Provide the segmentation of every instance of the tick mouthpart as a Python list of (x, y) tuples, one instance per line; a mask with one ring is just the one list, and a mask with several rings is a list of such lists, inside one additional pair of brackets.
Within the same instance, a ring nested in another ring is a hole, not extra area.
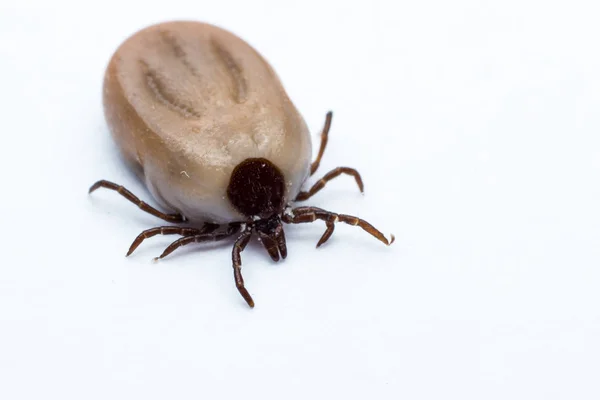
[(252, 227), (257, 232), (259, 241), (263, 244), (263, 246), (270, 256), (272, 260), (276, 262), (287, 257), (287, 250), (285, 237), (281, 218), (277, 215), (270, 217), (272, 218), (257, 220)]

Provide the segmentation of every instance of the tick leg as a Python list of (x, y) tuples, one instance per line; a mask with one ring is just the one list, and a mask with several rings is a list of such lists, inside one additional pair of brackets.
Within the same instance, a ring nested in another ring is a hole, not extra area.
[(187, 245), (191, 243), (198, 243), (212, 241), (219, 241), (227, 238), (231, 236), (239, 230), (239, 224), (230, 224), (226, 232), (217, 232), (201, 233), (190, 236), (186, 236), (175, 241), (168, 246), (159, 257), (154, 258), (155, 261), (163, 258), (172, 253), (172, 252), (180, 247)]
[(117, 192), (144, 211), (152, 215), (169, 222), (177, 223), (184, 222), (185, 218), (179, 214), (167, 214), (162, 212), (142, 201), (136, 196), (124, 187), (109, 181), (101, 180), (91, 186), (89, 190), (89, 194), (99, 188), (106, 188)]
[(308, 199), (325, 187), (326, 183), (342, 174), (350, 175), (354, 177), (361, 193), (365, 192), (364, 191), (364, 185), (361, 177), (358, 171), (352, 168), (344, 167), (338, 167), (328, 173), (311, 187), (309, 191), (303, 191), (298, 194), (295, 201), (302, 201)]
[[(352, 168), (344, 167), (338, 167), (328, 173), (311, 187), (309, 191), (303, 191), (299, 193), (295, 200), (296, 201), (301, 201), (306, 200), (311, 197), (323, 188), (327, 182), (337, 177), (342, 174), (350, 175), (354, 177), (361, 192), (364, 192), (364, 187), (362, 179), (358, 171)], [(331, 126), (332, 118), (332, 113), (330, 110), (326, 116), (325, 124), (322, 131), (319, 151), (316, 159), (311, 165), (311, 170), (310, 172), (311, 176), (316, 172), (319, 166), (328, 142), (328, 134)]]
[(332, 118), (332, 113), (333, 112), (329, 111), (326, 116), (325, 123), (321, 135), (321, 141), (319, 151), (317, 157), (311, 165), (310, 175), (313, 175), (319, 167), (321, 159), (324, 153), (328, 140), (328, 134), (331, 126)]
[(251, 308), (255, 307), (254, 306), (254, 301), (245, 287), (244, 282), (241, 271), (241, 267), (242, 263), (241, 258), (241, 253), (245, 248), (251, 238), (252, 230), (246, 230), (239, 236), (235, 243), (233, 247), (232, 254), (232, 259), (234, 274), (234, 278), (236, 286), (239, 292), (244, 299)]
[(366, 221), (354, 216), (333, 213), (316, 207), (299, 207), (292, 210), (290, 215), (284, 214), (282, 220), (287, 223), (297, 224), (314, 222), (316, 220), (321, 220), (326, 222), (326, 230), (318, 242), (317, 247), (319, 247), (329, 239), (333, 233), (336, 222), (343, 222), (350, 225), (358, 226), (374, 237), (388, 246), (392, 244), (396, 238), (392, 234), (390, 241), (378, 230)]
[(131, 245), (126, 255), (127, 256), (131, 255), (143, 241), (157, 235), (170, 235), (177, 234), (183, 236), (190, 236), (214, 232), (220, 225), (206, 223), (199, 229), (186, 227), (170, 226), (157, 227), (145, 230), (145, 231), (138, 235)]

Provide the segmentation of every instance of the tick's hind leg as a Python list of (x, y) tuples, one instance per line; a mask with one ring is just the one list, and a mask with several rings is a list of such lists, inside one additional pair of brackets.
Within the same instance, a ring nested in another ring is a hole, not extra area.
[(366, 221), (354, 216), (333, 213), (316, 207), (299, 207), (291, 210), (291, 215), (284, 215), (282, 219), (284, 222), (293, 224), (310, 223), (316, 220), (323, 220), (326, 224), (326, 230), (318, 242), (317, 247), (321, 246), (324, 243), (330, 238), (334, 230), (336, 222), (343, 222), (350, 225), (358, 226), (380, 241), (389, 246), (394, 242), (395, 238), (392, 234), (390, 241), (378, 230)]
[(105, 188), (116, 191), (128, 200), (138, 206), (142, 210), (150, 214), (168, 222), (179, 223), (185, 221), (185, 217), (179, 214), (167, 214), (160, 211), (144, 202), (124, 187), (109, 181), (101, 180), (91, 186), (88, 193), (91, 193), (99, 188)]
[(219, 228), (219, 225), (206, 223), (199, 229), (187, 227), (169, 226), (157, 227), (145, 230), (140, 234), (138, 235), (131, 245), (126, 256), (130, 256), (143, 241), (157, 235), (170, 235), (177, 234), (185, 237), (203, 234), (212, 232)]

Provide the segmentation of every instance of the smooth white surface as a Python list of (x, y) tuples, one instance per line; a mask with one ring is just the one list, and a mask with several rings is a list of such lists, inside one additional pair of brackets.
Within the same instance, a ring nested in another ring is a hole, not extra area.
[[(2, 217), (0, 283), (0, 399), (311, 399), (332, 398), (387, 399), (598, 399), (600, 395), (600, 62), (597, 2), (502, 1), (338, 2), (227, 1), (101, 2), (93, 5), (55, 0), (0, 5), (0, 73)], [(88, 198), (87, 187), (100, 177), (122, 183), (147, 200), (148, 195), (119, 162), (104, 123), (100, 99), (103, 70), (115, 48), (126, 36), (149, 23), (177, 18), (196, 19), (223, 25), (252, 43), (274, 66), (316, 136), (328, 108), (335, 111), (332, 133), (320, 174), (338, 165), (354, 166), (362, 172), (367, 194), (361, 197), (351, 178), (340, 178), (308, 203), (325, 208), (361, 216), (398, 239), (389, 249), (355, 228), (340, 225), (326, 247), (314, 249), (324, 225), (287, 227), (288, 260), (274, 265), (260, 247), (251, 245), (243, 255), (245, 281), (258, 306), (249, 311), (233, 285), (229, 245), (181, 250), (159, 263), (150, 262), (173, 238), (152, 238), (127, 260), (124, 255), (131, 241), (142, 230), (162, 223), (110, 192), (98, 192)]]

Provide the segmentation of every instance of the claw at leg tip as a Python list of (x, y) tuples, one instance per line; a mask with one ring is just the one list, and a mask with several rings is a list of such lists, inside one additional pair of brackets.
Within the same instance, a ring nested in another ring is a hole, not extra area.
[(394, 243), (395, 239), (395, 236), (392, 234), (390, 234), (391, 238), (389, 243), (388, 246), (389, 246)]
[(89, 194), (90, 194), (96, 190), (97, 189), (98, 189), (97, 183), (95, 183), (89, 188), (88, 193)]
[(254, 308), (255, 304), (252, 297), (250, 295), (244, 287), (243, 293), (241, 290), (242, 296), (250, 308)]

